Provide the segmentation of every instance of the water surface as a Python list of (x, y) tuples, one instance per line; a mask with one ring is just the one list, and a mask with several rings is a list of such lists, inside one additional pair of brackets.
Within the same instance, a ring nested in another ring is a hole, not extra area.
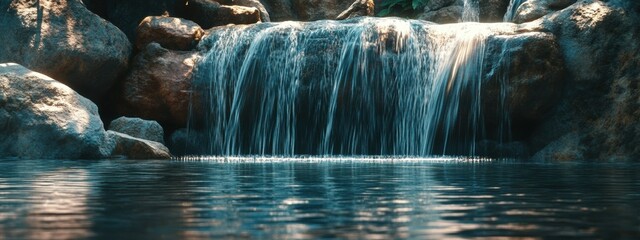
[(110, 160), (96, 161), (0, 160), (0, 239), (138, 239), (143, 237), (152, 239), (249, 238), (291, 238), (296, 239), (319, 238), (375, 239), (405, 238), (424, 239), (501, 237), (562, 238), (640, 238), (640, 163), (530, 163), (526, 162), (452, 159), (407, 159), (401, 160), (367, 159), (209, 159), (205, 161), (138, 161)]

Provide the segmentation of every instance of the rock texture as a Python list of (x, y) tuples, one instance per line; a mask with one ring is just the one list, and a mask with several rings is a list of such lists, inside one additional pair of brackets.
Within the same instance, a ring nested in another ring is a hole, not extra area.
[(234, 5), (248, 7), (252, 7), (258, 9), (260, 12), (260, 18), (262, 22), (270, 22), (271, 20), (270, 15), (264, 5), (258, 0), (220, 0), (219, 3), (226, 5)]
[(119, 99), (115, 110), (122, 115), (139, 117), (158, 121), (164, 125), (181, 126), (186, 126), (189, 108), (191, 85), (191, 73), (198, 56), (198, 52), (173, 51), (162, 48), (158, 43), (151, 43), (139, 54), (134, 58), (130, 72), (118, 88), (117, 93)]
[(130, 159), (170, 159), (171, 155), (167, 147), (160, 143), (139, 138), (133, 137), (129, 135), (113, 131), (107, 131), (108, 136), (114, 140), (114, 146), (112, 154), (114, 156), (123, 156)]
[(31, 71), (15, 63), (0, 64), (0, 131), (3, 135), (0, 139), (0, 157), (12, 157), (36, 159), (65, 159), (98, 158), (108, 157), (111, 152), (109, 144), (105, 144), (108, 140), (98, 113), (98, 108), (89, 100), (81, 96), (65, 85), (45, 75)]
[[(442, 24), (461, 22), (464, 9), (464, 1), (460, 0), (432, 0), (427, 2), (423, 11), (416, 18)], [(507, 10), (509, 4), (509, 0), (478, 0), (478, 14), (480, 22), (502, 22), (504, 15)]]
[(576, 0), (528, 0), (523, 2), (517, 10), (516, 14), (514, 18), (514, 22), (519, 23), (527, 22), (535, 20), (548, 14), (553, 12), (567, 7), (572, 4), (576, 2)]
[(354, 0), (261, 0), (265, 7), (269, 12), (272, 21), (286, 21), (290, 20), (305, 21), (311, 21), (325, 19), (334, 19), (344, 10), (350, 7)]
[(202, 27), (206, 29), (212, 27), (230, 24), (248, 24), (260, 22), (260, 11), (256, 8), (252, 7), (232, 6), (222, 5), (212, 0), (189, 0), (189, 4), (185, 6), (185, 15), (189, 19), (197, 23)]
[(150, 42), (156, 42), (165, 48), (175, 50), (192, 50), (205, 33), (199, 25), (189, 20), (179, 18), (167, 17), (146, 17), (140, 24), (137, 29), (136, 44), (136, 48), (140, 50), (144, 49)]
[(138, 118), (121, 117), (112, 121), (109, 126), (109, 130), (117, 132), (122, 133), (138, 138), (152, 141), (162, 143), (164, 144), (164, 131), (161, 125), (155, 121), (145, 120)]
[(136, 37), (136, 28), (141, 21), (148, 16), (177, 16), (181, 18), (186, 0), (82, 0), (86, 5), (88, 9), (112, 23), (124, 32), (131, 42), (135, 42)]
[(351, 6), (339, 14), (336, 18), (337, 20), (341, 20), (362, 16), (373, 16), (374, 14), (374, 7), (375, 5), (373, 0), (356, 0), (350, 5)]
[(442, 8), (434, 10), (425, 10), (425, 12), (419, 15), (417, 18), (427, 21), (443, 24), (460, 22), (462, 17), (463, 7), (461, 6), (447, 6)]
[(0, 62), (15, 62), (33, 70), (41, 72), (58, 80), (69, 86), (84, 96), (96, 100), (103, 96), (114, 83), (116, 78), (125, 71), (131, 50), (131, 45), (124, 34), (113, 25), (87, 10), (81, 0), (42, 0), (38, 1), (22, 0), (0, 1), (0, 31), (2, 35), (0, 39)]
[(525, 25), (526, 27), (543, 29), (556, 34), (567, 68), (567, 81), (562, 98), (550, 115), (534, 133), (529, 141), (535, 153), (534, 160), (565, 160), (586, 159), (617, 160), (640, 160), (640, 125), (637, 120), (640, 119), (640, 92), (638, 86), (640, 75), (640, 36), (640, 3), (628, 1), (614, 0), (608, 2), (585, 0), (577, 3), (561, 11), (548, 15), (537, 21)]

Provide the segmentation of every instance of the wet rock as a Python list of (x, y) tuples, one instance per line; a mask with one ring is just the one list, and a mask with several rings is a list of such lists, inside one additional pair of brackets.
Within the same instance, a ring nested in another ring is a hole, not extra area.
[(133, 137), (139, 138), (156, 142), (163, 143), (164, 145), (164, 131), (161, 125), (155, 121), (148, 120), (144, 120), (140, 118), (121, 117), (112, 121), (109, 126), (109, 130), (129, 135)]
[[(561, 50), (554, 35), (549, 33), (532, 32), (523, 34), (496, 36), (490, 37), (487, 44), (486, 64), (485, 68), (487, 73), (482, 96), (487, 124), (497, 127), (510, 121), (514, 132), (521, 137), (531, 134), (532, 127), (539, 123), (558, 102), (561, 96), (564, 84), (564, 63)], [(510, 119), (500, 119), (506, 113)], [(499, 132), (495, 130), (491, 132)]]
[(550, 115), (534, 132), (529, 141), (537, 157), (552, 159), (569, 159), (636, 160), (640, 158), (640, 126), (637, 121), (640, 117), (638, 82), (640, 78), (640, 44), (637, 40), (640, 35), (638, 3), (626, 1), (614, 0), (607, 2), (586, 0), (577, 3), (561, 11), (556, 12), (523, 26), (531, 28), (540, 28), (556, 35), (566, 63), (567, 76), (562, 98)]
[(522, 3), (518, 9), (514, 18), (514, 23), (520, 23), (532, 21), (544, 16), (555, 11), (565, 8), (576, 2), (576, 0), (529, 0)]
[(131, 45), (124, 34), (114, 26), (86, 9), (81, 0), (64, 0), (60, 1), (46, 0), (35, 1), (21, 0), (1, 1), (0, 6), (2, 13), (0, 17), (0, 31), (3, 35), (0, 39), (0, 62), (15, 62), (26, 67), (45, 74), (69, 86), (84, 96), (94, 100), (101, 98), (113, 84), (116, 78), (126, 70), (128, 60), (131, 50)]
[(185, 6), (185, 17), (199, 24), (203, 28), (207, 29), (212, 27), (230, 24), (250, 24), (260, 22), (260, 11), (256, 8), (252, 7), (234, 6), (221, 5), (217, 2), (210, 0), (189, 0), (189, 4)]
[(510, 1), (508, 0), (479, 0), (479, 14), (480, 22), (502, 22)]
[(341, 20), (362, 16), (373, 16), (374, 14), (374, 4), (373, 0), (357, 0), (353, 2), (353, 3), (350, 7), (339, 14), (336, 18), (337, 20)]
[(0, 64), (0, 131), (2, 135), (0, 139), (0, 157), (14, 157), (30, 159), (91, 159), (108, 157), (111, 153), (110, 144), (106, 144), (108, 139), (99, 116), (97, 106), (65, 85), (45, 75), (32, 71), (14, 63)]
[(190, 50), (195, 47), (204, 34), (204, 32), (200, 26), (189, 20), (179, 18), (167, 17), (146, 17), (139, 25), (137, 29), (136, 46), (138, 50), (144, 49), (149, 43), (156, 42), (165, 48), (175, 50)]
[(119, 86), (116, 92), (118, 99), (116, 106), (116, 112), (125, 116), (134, 116), (158, 121), (162, 124), (180, 127), (186, 126), (189, 108), (191, 85), (191, 75), (195, 62), (199, 56), (197, 52), (166, 50), (156, 43), (151, 43), (140, 53), (134, 58), (130, 72)]
[(130, 135), (125, 134), (109, 130), (106, 132), (113, 142), (114, 142), (114, 146), (112, 154), (114, 156), (123, 156), (129, 159), (170, 159), (171, 155), (167, 147), (160, 143), (130, 136)]

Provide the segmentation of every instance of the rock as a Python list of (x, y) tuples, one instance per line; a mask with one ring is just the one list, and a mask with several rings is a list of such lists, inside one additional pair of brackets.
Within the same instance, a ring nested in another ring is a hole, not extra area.
[(515, 23), (520, 23), (532, 21), (553, 12), (564, 8), (576, 2), (576, 0), (528, 0), (523, 2), (517, 10), (514, 20)]
[(133, 137), (129, 135), (109, 130), (107, 133), (113, 140), (115, 144), (112, 155), (117, 156), (121, 155), (127, 158), (132, 159), (170, 159), (171, 155), (167, 147), (162, 144), (161, 143)]
[(135, 42), (136, 38), (136, 30), (139, 23), (148, 16), (173, 16), (182, 17), (183, 9), (186, 0), (83, 0), (89, 10), (90, 10), (112, 23), (124, 32), (131, 42)]
[(164, 144), (164, 131), (161, 125), (154, 121), (136, 118), (121, 117), (112, 121), (109, 126), (109, 130), (129, 135), (133, 137), (139, 138)]
[(421, 14), (416, 18), (423, 20), (443, 24), (460, 22), (462, 17), (463, 7), (461, 6), (450, 6), (439, 9), (427, 12)]
[(640, 35), (638, 3), (618, 0), (612, 0), (607, 2), (586, 0), (522, 26), (530, 28), (540, 28), (556, 35), (565, 60), (567, 73), (565, 90), (559, 103), (551, 113), (529, 139), (533, 152), (539, 152), (534, 156), (548, 160), (561, 159), (617, 160), (640, 160), (640, 125), (636, 119), (640, 119), (638, 81), (640, 77), (640, 44), (637, 40)]
[(109, 157), (111, 151), (110, 145), (105, 143), (108, 139), (99, 116), (97, 106), (65, 85), (45, 75), (32, 71), (14, 63), (0, 64), (0, 131), (3, 135), (0, 139), (0, 157), (14, 157), (32, 159), (92, 159)]
[(126, 70), (129, 56), (131, 52), (131, 45), (124, 34), (113, 25), (87, 10), (81, 0), (42, 0), (38, 1), (20, 0), (1, 2), (0, 30), (3, 34), (0, 40), (0, 62), (15, 62), (24, 66), (52, 77), (69, 86), (84, 96), (94, 100), (101, 98), (113, 84), (116, 78)]
[(336, 17), (336, 20), (341, 20), (362, 16), (373, 16), (374, 14), (374, 4), (373, 0), (357, 0), (353, 2), (353, 3), (349, 8), (345, 10)]
[(430, 0), (432, 1), (427, 1), (425, 5), (424, 10), (425, 13), (439, 10), (440, 9), (451, 6), (462, 6), (456, 3), (458, 2), (455, 0)]
[(310, 21), (326, 19), (335, 19), (343, 10), (348, 8), (353, 2), (353, 0), (261, 0), (265, 7), (269, 12), (272, 21), (287, 21), (291, 20), (296, 21)]
[(479, 16), (480, 22), (502, 22), (510, 1), (508, 0), (479, 0)]
[(156, 43), (151, 43), (140, 53), (134, 58), (130, 72), (119, 86), (117, 90), (118, 102), (115, 107), (118, 114), (128, 116), (134, 116), (158, 121), (165, 126), (168, 125), (180, 127), (186, 126), (189, 108), (191, 85), (191, 75), (195, 62), (199, 56), (197, 52), (175, 51), (165, 49)]
[(136, 44), (137, 49), (140, 50), (144, 49), (149, 43), (156, 42), (165, 48), (175, 50), (192, 50), (197, 44), (204, 34), (204, 32), (200, 26), (189, 20), (179, 18), (167, 17), (146, 17), (140, 24), (137, 29)]
[(221, 5), (215, 1), (209, 0), (189, 0), (188, 6), (185, 6), (185, 14), (186, 18), (198, 23), (201, 27), (206, 29), (218, 26), (230, 24), (250, 24), (260, 22), (260, 11), (254, 7), (232, 6)]
[[(559, 101), (563, 90), (565, 69), (561, 51), (554, 35), (549, 33), (534, 32), (515, 35), (502, 35), (490, 37), (487, 43), (487, 51), (485, 59), (486, 81), (483, 86), (482, 98), (486, 123), (497, 128), (506, 119), (501, 119), (505, 111), (509, 114), (512, 130), (519, 137), (525, 137), (531, 134), (533, 126), (541, 122), (548, 113)], [(496, 129), (488, 132), (498, 132)]]
[(262, 3), (258, 0), (221, 0), (219, 1), (221, 4), (230, 5), (234, 5), (248, 7), (253, 7), (259, 10), (260, 12), (260, 18), (262, 22), (270, 22), (270, 16), (268, 12)]

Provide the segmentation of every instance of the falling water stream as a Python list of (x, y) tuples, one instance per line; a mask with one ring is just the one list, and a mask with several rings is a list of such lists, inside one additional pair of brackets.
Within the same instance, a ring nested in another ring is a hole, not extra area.
[(510, 0), (506, 13), (505, 13), (503, 21), (506, 22), (513, 22), (519, 6), (527, 0)]
[(483, 136), (481, 99), (483, 64), (486, 38), (495, 32), (476, 23), (440, 25), (419, 21), (388, 18), (360, 18), (342, 22), (332, 21), (267, 23), (247, 26), (231, 26), (214, 29), (200, 46), (208, 52), (196, 69), (196, 88), (200, 93), (198, 106), (202, 116), (191, 117), (191, 138), (197, 138), (196, 153), (219, 155), (283, 155), (288, 156), (302, 154), (327, 155), (400, 155), (423, 156), (446, 153), (474, 155), (477, 140)]

